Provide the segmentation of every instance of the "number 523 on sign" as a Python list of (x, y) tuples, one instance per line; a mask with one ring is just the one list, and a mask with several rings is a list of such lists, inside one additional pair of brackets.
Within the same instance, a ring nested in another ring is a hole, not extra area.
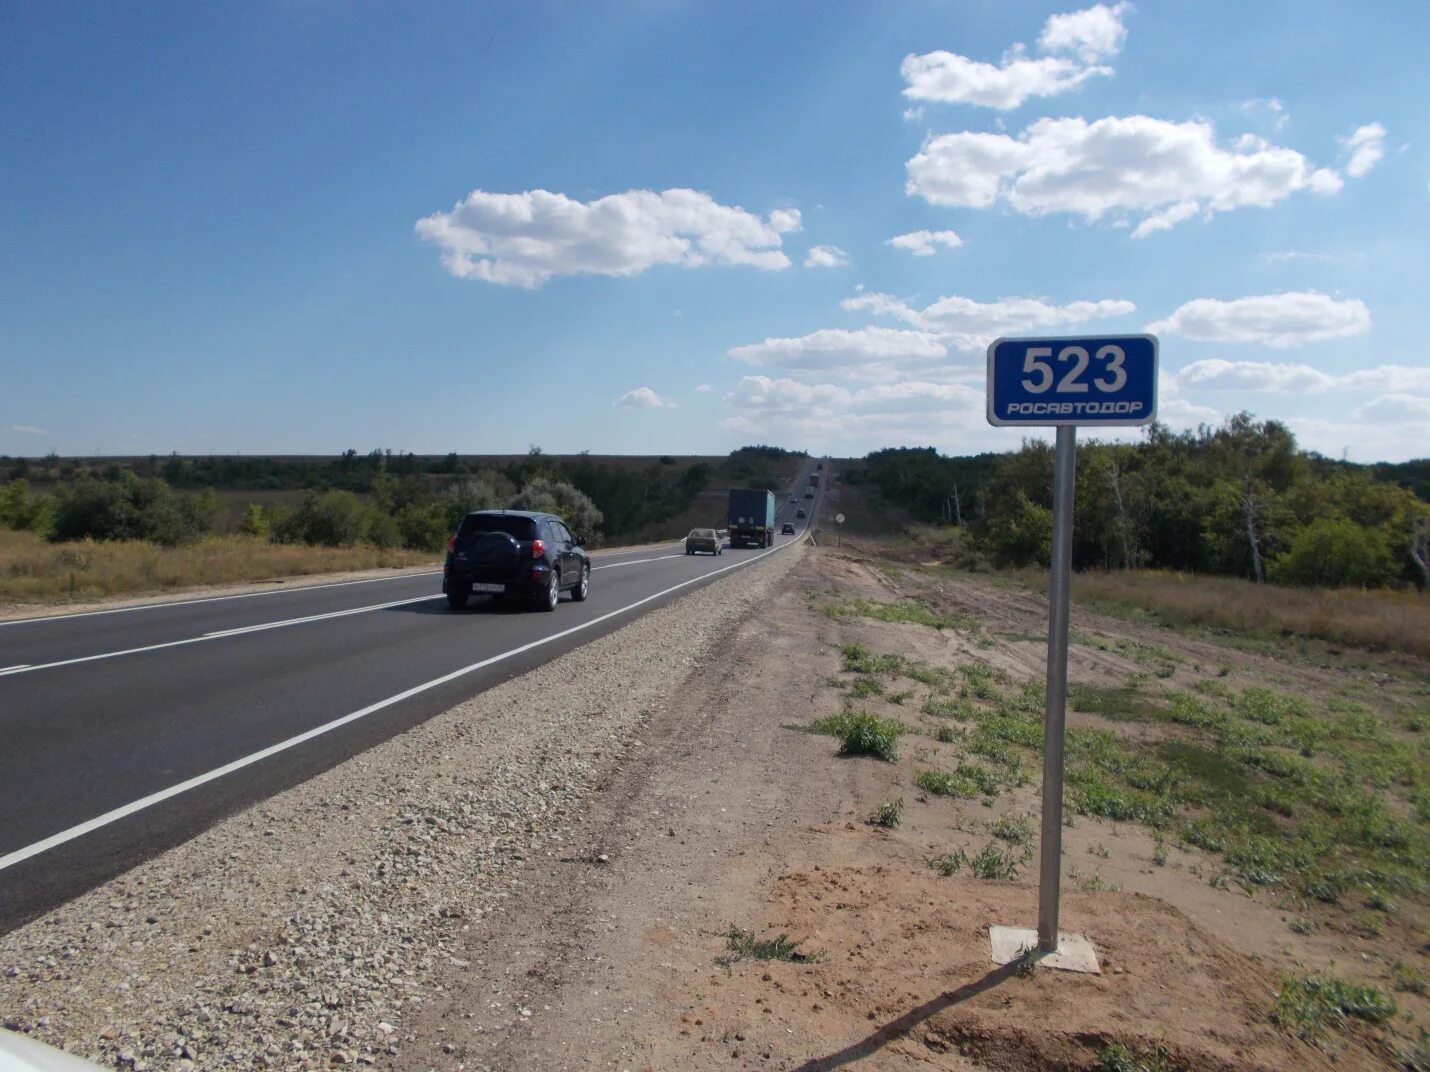
[(1143, 425), (1151, 422), (1156, 415), (1157, 339), (1149, 334), (1124, 336), (1074, 336), (1058, 338), (1000, 338), (989, 345), (987, 418), (992, 425)]

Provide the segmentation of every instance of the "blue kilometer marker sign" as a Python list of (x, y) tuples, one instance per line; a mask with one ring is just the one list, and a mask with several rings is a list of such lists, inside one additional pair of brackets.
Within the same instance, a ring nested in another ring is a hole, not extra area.
[(989, 345), (987, 419), (991, 425), (1068, 426), (1146, 425), (1155, 418), (1158, 345), (1155, 335), (1135, 335), (1114, 337), (1000, 338)]

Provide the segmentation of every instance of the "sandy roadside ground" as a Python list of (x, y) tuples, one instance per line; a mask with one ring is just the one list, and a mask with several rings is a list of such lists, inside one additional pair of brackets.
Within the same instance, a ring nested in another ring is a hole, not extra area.
[(641, 752), (641, 726), (679, 691), (723, 637), (762, 613), (773, 585), (807, 552), (799, 545), (702, 588), (532, 672), (488, 691), (292, 790), (279, 794), (0, 939), (0, 1023), (120, 1069), (319, 1068), (390, 1061), (415, 1040), (414, 1026), (424, 1007), (441, 993), (440, 970), (468, 965), (462, 954), (469, 936), (527, 900), (532, 875), (547, 873), (572, 853), (570, 825), (586, 804), (610, 785), (620, 758)]
[[(831, 596), (893, 597), (880, 573), (827, 550), (812, 550), (773, 591), (769, 610), (740, 624), (642, 731), (642, 744), (578, 818), (562, 855), (530, 874), (525, 898), (464, 936), (456, 959), (440, 967), (440, 987), (413, 1021), (413, 1040), (391, 1063), (400, 1072), (491, 1070), (928, 1069), (1164, 1068), (1169, 1069), (1367, 1069), (1385, 1066), (1354, 1042), (1333, 1066), (1326, 1054), (1275, 1028), (1269, 1020), (1275, 970), (1304, 959), (1321, 965), (1360, 954), (1334, 936), (1318, 934), (1291, 948), (1284, 911), (1190, 877), (1200, 854), (1173, 847), (1166, 866), (1155, 867), (1146, 831), (1082, 818), (1065, 833), (1069, 877), (1101, 866), (1108, 881), (1099, 889), (1064, 879), (1063, 926), (1092, 936), (1102, 961), (1100, 977), (1041, 971), (1028, 978), (991, 963), (989, 924), (1031, 925), (1036, 916), (1036, 876), (1025, 872), (1011, 882), (939, 877), (924, 857), (984, 845), (993, 818), (1036, 809), (1036, 789), (1021, 790), (995, 807), (921, 797), (908, 776), (945, 747), (924, 736), (906, 740), (901, 764), (837, 756), (834, 741), (799, 728), (839, 709), (840, 644), (856, 640), (957, 664), (965, 641), (930, 629), (827, 617), (820, 604)], [(1025, 633), (1047, 604), (981, 589), (989, 624), (1019, 637), (989, 654), (1014, 661), (1038, 645)], [(808, 960), (725, 963), (731, 927), (767, 938), (788, 934)], [(875, 806), (895, 795), (905, 802), (904, 822), (895, 832), (865, 822)], [(1122, 1040), (1148, 1062), (1099, 1066), (1104, 1047)], [(1093, 676), (1110, 669), (1105, 651), (1082, 650), (1077, 673)]]

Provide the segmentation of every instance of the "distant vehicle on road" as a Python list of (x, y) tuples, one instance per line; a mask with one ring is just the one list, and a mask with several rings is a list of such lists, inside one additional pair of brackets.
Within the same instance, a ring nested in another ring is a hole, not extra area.
[(794, 535), (796, 532), (794, 524), (790, 522), (786, 522), (782, 524), (781, 531), (781, 535)]
[(794, 495), (791, 495), (788, 501), (792, 504), (798, 502), (798, 497)]
[(443, 571), (443, 591), (451, 608), (464, 608), (473, 593), (530, 600), (540, 610), (555, 611), (562, 590), (570, 590), (574, 601), (584, 601), (589, 593), (590, 560), (583, 548), (584, 539), (573, 535), (559, 516), (525, 511), (481, 511), (468, 514), (450, 539)]
[(817, 474), (812, 474), (810, 477), (810, 486), (813, 488), (818, 488), (821, 477)]
[(716, 530), (708, 528), (697, 528), (691, 530), (685, 541), (685, 549), (687, 556), (700, 552), (707, 552), (714, 555), (723, 554), (722, 544)]
[(814, 498), (814, 488), (811, 484), (811, 486), (806, 486), (804, 490), (804, 498)]
[(731, 547), (768, 547), (773, 545), (776, 505), (773, 493), (764, 489), (730, 489), (727, 513)]
[(796, 511), (796, 519), (803, 519), (807, 518), (807, 511), (801, 508)]

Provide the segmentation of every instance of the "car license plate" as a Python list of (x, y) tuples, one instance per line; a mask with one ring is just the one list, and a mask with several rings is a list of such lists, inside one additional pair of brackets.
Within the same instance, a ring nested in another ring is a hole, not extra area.
[(475, 593), (490, 593), (497, 594), (505, 592), (505, 585), (494, 583), (472, 583), (471, 590)]

